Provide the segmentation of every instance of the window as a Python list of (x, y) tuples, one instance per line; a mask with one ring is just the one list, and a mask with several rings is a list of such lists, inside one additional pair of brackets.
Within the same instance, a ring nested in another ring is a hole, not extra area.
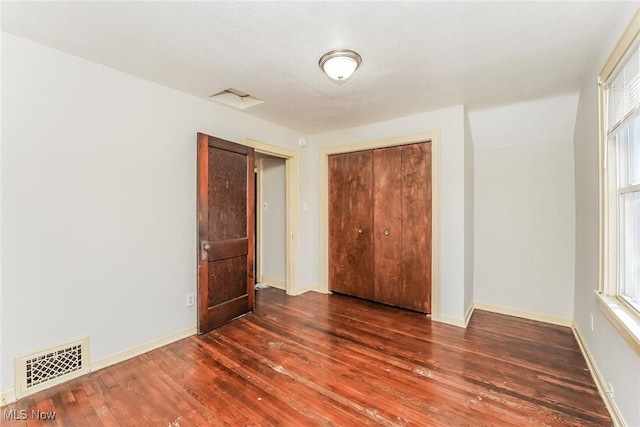
[(640, 17), (636, 15), (600, 75), (601, 171), (601, 280), (600, 299), (603, 311), (625, 338), (640, 354), (640, 40)]
[(617, 185), (618, 222), (617, 227), (619, 245), (618, 254), (618, 281), (619, 285), (618, 294), (637, 310), (640, 311), (640, 118), (636, 112), (635, 117), (615, 135), (616, 167), (618, 176)]
[(608, 294), (618, 295), (636, 310), (640, 312), (640, 51), (636, 43), (631, 52), (615, 70), (604, 85), (606, 101), (606, 152), (607, 164), (605, 170), (609, 192), (606, 197), (608, 204), (609, 252), (618, 252), (609, 259), (617, 261), (610, 267)]

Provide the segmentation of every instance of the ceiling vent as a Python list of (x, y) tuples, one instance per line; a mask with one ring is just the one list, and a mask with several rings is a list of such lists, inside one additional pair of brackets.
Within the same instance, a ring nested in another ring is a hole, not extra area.
[(233, 88), (229, 88), (210, 97), (210, 99), (241, 110), (263, 103), (263, 101), (243, 92)]

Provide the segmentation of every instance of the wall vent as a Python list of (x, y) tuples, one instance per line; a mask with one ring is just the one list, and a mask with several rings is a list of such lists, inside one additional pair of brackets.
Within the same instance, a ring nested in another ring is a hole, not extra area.
[(15, 391), (17, 399), (22, 397), (82, 375), (89, 373), (89, 337), (80, 340), (66, 343), (62, 345), (35, 353), (21, 356), (15, 358), (15, 364), (16, 386)]

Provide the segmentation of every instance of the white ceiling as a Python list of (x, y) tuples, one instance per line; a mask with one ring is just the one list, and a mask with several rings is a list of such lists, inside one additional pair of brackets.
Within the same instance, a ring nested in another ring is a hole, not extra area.
[[(617, 29), (632, 5), (626, 2), (274, 2), (45, 2), (2, 2), (2, 30), (202, 98), (232, 87), (265, 101), (245, 112), (308, 134), (317, 133), (376, 122), (463, 103), (474, 109), (579, 90), (588, 67), (592, 68), (612, 30)], [(341, 86), (331, 82), (318, 68), (318, 60), (326, 51), (347, 47), (360, 53), (364, 61), (351, 80)]]

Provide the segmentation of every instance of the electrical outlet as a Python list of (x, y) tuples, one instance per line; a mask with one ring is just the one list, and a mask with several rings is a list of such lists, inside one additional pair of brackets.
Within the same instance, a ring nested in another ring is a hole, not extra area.
[(195, 297), (194, 293), (187, 293), (186, 296), (186, 306), (189, 307), (194, 305), (195, 303)]
[(594, 318), (593, 313), (590, 313), (590, 329), (592, 333), (594, 330)]

